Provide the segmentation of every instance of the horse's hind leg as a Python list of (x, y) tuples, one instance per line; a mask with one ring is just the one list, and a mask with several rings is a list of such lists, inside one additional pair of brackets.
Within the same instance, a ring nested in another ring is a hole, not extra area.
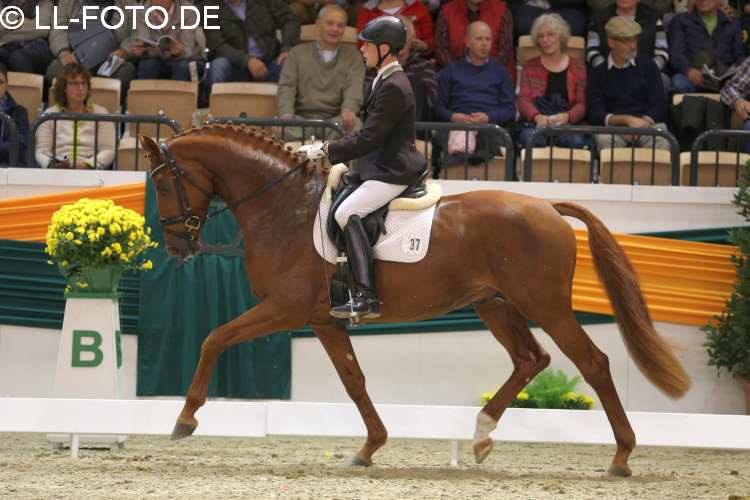
[(372, 464), (372, 455), (387, 441), (387, 432), (365, 388), (365, 379), (353, 350), (348, 332), (343, 326), (327, 324), (312, 326), (315, 332), (331, 360), (348, 394), (358, 408), (367, 429), (367, 439), (364, 445), (351, 461), (352, 465), (368, 466)]
[(292, 329), (300, 326), (300, 322), (283, 314), (285, 309), (270, 302), (262, 302), (250, 310), (213, 330), (204, 341), (202, 345), (200, 358), (187, 394), (185, 404), (178, 418), (172, 434), (172, 439), (178, 439), (190, 436), (199, 424), (194, 414), (206, 401), (209, 383), (215, 363), (221, 353), (229, 347), (238, 343), (256, 338), (273, 332)]
[(610, 373), (608, 357), (600, 351), (581, 327), (571, 309), (558, 314), (550, 314), (555, 308), (547, 310), (540, 318), (533, 318), (550, 336), (566, 356), (575, 364), (586, 381), (596, 391), (612, 427), (617, 446), (617, 450), (608, 473), (614, 476), (631, 476), (631, 471), (627, 463), (630, 455), (635, 446), (635, 435), (628, 420), (617, 393)]
[(514, 366), (514, 370), (507, 381), (478, 414), (473, 445), (476, 463), (481, 463), (492, 450), (493, 443), (488, 433), (494, 430), (500, 417), (519, 391), (537, 374), (549, 364), (550, 358), (538, 343), (529, 329), (526, 320), (510, 302), (499, 299), (491, 299), (474, 305), (479, 316), (495, 337), (508, 351)]

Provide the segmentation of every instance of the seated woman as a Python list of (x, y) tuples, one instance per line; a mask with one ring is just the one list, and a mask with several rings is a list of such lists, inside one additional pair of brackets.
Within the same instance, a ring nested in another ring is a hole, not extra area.
[[(55, 125), (55, 120), (48, 120), (41, 124), (37, 130), (35, 155), (37, 163), (43, 168), (103, 169), (109, 167), (114, 159), (115, 128), (113, 122), (104, 122), (59, 120)], [(63, 66), (57, 76), (51, 92), (56, 104), (46, 109), (45, 113), (89, 113), (107, 114), (106, 109), (90, 101), (90, 89), (91, 75), (86, 67), (77, 62)]]
[[(23, 166), (26, 152), (29, 127), (27, 111), (24, 107), (18, 104), (7, 90), (8, 84), (8, 69), (0, 62), (0, 111), (4, 113), (10, 117), (16, 125), (18, 134), (18, 165)], [(10, 158), (10, 151), (12, 146), (12, 139), (9, 132), (5, 126), (4, 122), (0, 122), (0, 165), (8, 166)]]
[[(518, 107), (523, 125), (520, 135), (520, 142), (526, 147), (534, 128), (539, 127), (548, 127), (580, 123), (585, 116), (586, 72), (584, 62), (570, 58), (567, 52), (567, 42), (570, 36), (570, 29), (564, 19), (557, 14), (544, 14), (537, 18), (532, 27), (531, 36), (534, 44), (540, 50), (541, 55), (528, 61), (522, 68), (518, 98)], [(585, 144), (584, 137), (575, 133), (555, 137), (554, 144), (567, 147), (580, 148)], [(549, 141), (543, 139), (533, 146), (544, 146)]]

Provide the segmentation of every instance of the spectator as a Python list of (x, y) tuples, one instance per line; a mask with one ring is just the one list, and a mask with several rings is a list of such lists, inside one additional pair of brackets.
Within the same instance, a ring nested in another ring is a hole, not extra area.
[[(8, 81), (7, 68), (0, 62), (0, 110), (11, 118), (16, 126), (18, 134), (18, 165), (25, 165), (25, 158), (29, 127), (27, 111), (24, 107), (16, 103), (11, 94), (7, 91)], [(0, 134), (0, 165), (8, 165), (10, 158), (10, 151), (12, 146), (10, 134), (2, 122), (0, 124), (2, 131)]]
[(668, 70), (669, 56), (669, 50), (667, 38), (663, 23), (659, 14), (649, 6), (638, 0), (617, 0), (614, 4), (599, 12), (592, 15), (587, 40), (587, 62), (592, 67), (596, 67), (606, 61), (609, 51), (605, 26), (610, 19), (616, 16), (626, 17), (634, 20), (640, 25), (642, 30), (638, 40), (638, 54), (652, 58), (661, 72), (663, 83), (668, 89), (670, 78), (665, 74)]
[[(208, 74), (209, 90), (214, 83), (233, 81), (278, 81), (281, 68), (292, 47), (298, 44), (300, 35), (300, 24), (286, 0), (267, 0), (259, 1), (237, 0), (214, 0), (213, 5), (218, 5), (218, 30), (206, 30), (206, 39), (213, 56)], [(276, 30), (281, 30), (281, 43), (276, 36)]]
[(696, 0), (693, 11), (676, 15), (671, 21), (668, 33), (671, 64), (676, 73), (672, 79), (672, 88), (679, 93), (690, 93), (698, 91), (718, 91), (717, 87), (704, 77), (701, 68), (705, 65), (713, 69), (718, 74), (723, 73), (728, 68), (744, 59), (744, 48), (742, 42), (739, 23), (728, 18), (718, 7), (720, 0)]
[[(318, 41), (298, 45), (291, 50), (281, 72), (277, 97), (277, 113), (282, 119), (292, 117), (329, 119), (341, 125), (347, 133), (362, 127), (357, 116), (363, 102), (363, 83), (365, 67), (361, 56), (354, 44), (340, 44), (347, 22), (347, 15), (344, 9), (334, 4), (324, 6), (320, 11), (317, 22), (320, 34)], [(296, 139), (302, 137), (300, 132), (286, 130)]]
[(433, 25), (432, 18), (426, 6), (419, 0), (368, 0), (361, 5), (357, 18), (356, 28), (360, 32), (370, 20), (385, 15), (398, 15), (411, 18), (414, 25), (416, 36), (414, 40), (412, 49), (419, 53), (426, 54), (432, 52), (433, 38)]
[[(44, 74), (53, 57), (48, 44), (49, 28), (42, 28), (42, 26), (50, 26), (52, 11), (52, 2), (48, 0), (37, 2), (26, 0), (18, 0), (9, 2), (0, 3), (2, 6), (15, 5), (22, 9), (24, 13), (24, 21), (19, 28), (12, 30), (0, 26), (0, 61), (11, 71)], [(39, 17), (37, 20), (35, 7), (38, 3)], [(30, 110), (36, 114), (38, 110)]]
[[(434, 60), (426, 58), (416, 51), (411, 50), (415, 34), (414, 25), (408, 17), (398, 16), (404, 24), (407, 30), (407, 38), (405, 46), (398, 54), (399, 63), (408, 77), (414, 93), (416, 104), (416, 121), (431, 121), (431, 111), (437, 97), (437, 81)], [(365, 74), (365, 88), (370, 88), (377, 73), (374, 68), (368, 68)]]
[(490, 27), (493, 43), (489, 55), (505, 66), (508, 73), (515, 82), (515, 65), (513, 35), (513, 21), (512, 16), (505, 3), (499, 0), (453, 0), (442, 7), (436, 23), (435, 54), (439, 67), (446, 67), (453, 61), (463, 57), (466, 46), (466, 36), (467, 26), (471, 23), (480, 20)]
[(529, 34), (533, 23), (539, 16), (545, 13), (554, 13), (559, 14), (566, 21), (573, 36), (586, 36), (587, 20), (586, 4), (585, 0), (522, 0), (513, 8), (513, 15), (517, 37)]
[[(119, 79), (122, 84), (122, 98), (124, 102), (130, 82), (135, 76), (135, 67), (131, 62), (124, 61), (110, 73), (104, 71), (115, 56), (124, 60), (128, 54), (119, 45), (130, 36), (132, 23), (124, 21), (121, 26), (115, 30), (110, 30), (99, 20), (94, 21), (89, 18), (85, 31), (82, 22), (72, 23), (70, 19), (83, 19), (83, 6), (101, 7), (101, 2), (94, 0), (59, 0), (57, 11), (57, 21), (60, 25), (69, 26), (68, 30), (56, 29), (51, 30), (49, 38), (50, 49), (56, 57), (47, 69), (46, 79), (49, 83), (59, 72), (63, 66), (74, 63), (79, 63), (85, 66), (89, 72), (97, 74), (101, 71), (106, 76)], [(132, 5), (133, 0), (114, 0), (112, 4), (124, 10), (126, 5)], [(108, 24), (117, 24), (117, 12), (110, 9)]]
[[(503, 65), (489, 57), (493, 46), (492, 31), (484, 21), (474, 21), (467, 29), (465, 43), (467, 49), (465, 57), (457, 60), (438, 73), (438, 97), (435, 108), (438, 121), (471, 124), (494, 124), (503, 125), (513, 120), (516, 112), (515, 108), (513, 84), (507, 71)], [(485, 151), (493, 157), (501, 145), (495, 134), (478, 134), (476, 149)]]
[[(139, 59), (137, 69), (137, 79), (166, 79), (191, 81), (189, 66), (190, 61), (196, 61), (196, 70), (198, 70), (197, 62), (203, 58), (196, 37), (196, 29), (181, 29), (183, 21), (187, 26), (194, 26), (197, 20), (194, 10), (186, 10), (182, 21), (180, 13), (185, 6), (192, 7), (190, 0), (147, 0), (144, 6), (147, 9), (153, 6), (161, 7), (168, 12), (168, 22), (163, 29), (152, 29), (145, 21), (145, 17), (139, 19), (135, 37), (124, 40), (122, 47), (129, 55)], [(163, 24), (164, 20), (160, 12), (155, 10), (151, 12), (150, 25), (157, 26)]]
[[(541, 55), (528, 61), (522, 68), (518, 98), (518, 107), (521, 117), (525, 124), (520, 133), (520, 142), (527, 147), (532, 132), (537, 127), (559, 126), (580, 123), (585, 116), (586, 69), (582, 61), (570, 57), (567, 53), (567, 43), (570, 36), (570, 28), (564, 19), (558, 14), (542, 14), (532, 25), (531, 36), (535, 46), (540, 50)], [(554, 143), (565, 147), (582, 148), (585, 143), (583, 136), (577, 134), (557, 136)], [(533, 146), (544, 146), (547, 141), (543, 140)]]
[[(115, 130), (112, 122), (101, 122), (97, 123), (90, 121), (56, 121), (50, 120), (40, 124), (36, 134), (36, 161), (43, 168), (51, 168), (102, 169), (112, 164), (115, 155), (114, 148)], [(90, 102), (90, 87), (91, 75), (86, 67), (79, 63), (71, 63), (62, 67), (56, 78), (55, 83), (51, 91), (57, 104), (47, 109), (45, 113), (69, 112), (74, 113), (107, 113), (106, 108)]]
[[(750, 130), (750, 57), (747, 57), (739, 67), (737, 73), (723, 87), (720, 93), (721, 101), (734, 110), (742, 121), (741, 130)], [(742, 151), (746, 153), (750, 153), (750, 141), (744, 140), (742, 143)]]
[(356, 13), (359, 2), (346, 0), (289, 0), (290, 7), (302, 25), (312, 24), (316, 22), (320, 9), (327, 5), (338, 5), (346, 11), (347, 15), (347, 24), (354, 26), (356, 22)]
[[(656, 12), (659, 17), (666, 21), (665, 15), (688, 10), (687, 4), (695, 0), (641, 0), (642, 4), (646, 5)], [(607, 9), (616, 4), (616, 0), (587, 0), (590, 12), (594, 14)]]
[[(653, 60), (636, 52), (638, 38), (641, 32), (641, 26), (632, 19), (616, 16), (605, 25), (610, 52), (606, 64), (602, 64), (590, 70), (587, 101), (588, 118), (592, 125), (599, 125), (646, 128), (668, 129), (664, 123), (666, 108), (666, 100), (658, 68)], [(597, 142), (600, 149), (626, 146), (651, 147), (654, 142), (657, 149), (669, 149), (669, 142), (663, 137), (646, 135), (645, 136), (622, 135), (597, 135)]]

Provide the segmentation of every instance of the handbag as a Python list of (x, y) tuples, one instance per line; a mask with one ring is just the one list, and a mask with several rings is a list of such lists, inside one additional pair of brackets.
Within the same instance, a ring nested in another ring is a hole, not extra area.
[(463, 154), (473, 154), (476, 149), (476, 143), (477, 131), (470, 131), (454, 130), (449, 132), (448, 141), (448, 152), (450, 155)]

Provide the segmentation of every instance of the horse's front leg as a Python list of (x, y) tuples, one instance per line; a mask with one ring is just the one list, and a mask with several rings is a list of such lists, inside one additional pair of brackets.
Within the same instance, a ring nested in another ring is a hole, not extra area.
[(350, 397), (356, 405), (364, 421), (368, 433), (366, 442), (360, 450), (352, 459), (351, 465), (368, 466), (372, 465), (372, 455), (387, 441), (387, 432), (365, 388), (365, 379), (354, 353), (348, 333), (344, 326), (326, 324), (324, 325), (314, 325), (313, 329), (323, 345)]
[(214, 329), (203, 342), (201, 350), (201, 355), (190, 386), (183, 409), (178, 418), (172, 434), (172, 439), (180, 439), (191, 435), (199, 424), (194, 414), (206, 402), (210, 378), (216, 361), (221, 353), (230, 346), (274, 332), (301, 327), (304, 321), (286, 315), (283, 311), (289, 309), (270, 301), (259, 304), (232, 320)]

